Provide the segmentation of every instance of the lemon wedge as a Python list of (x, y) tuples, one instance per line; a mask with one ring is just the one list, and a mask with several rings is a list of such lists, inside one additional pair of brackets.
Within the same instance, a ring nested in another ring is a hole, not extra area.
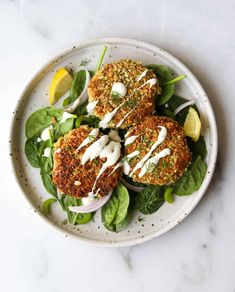
[(188, 114), (184, 123), (183, 129), (185, 133), (185, 135), (192, 138), (192, 140), (196, 142), (199, 139), (201, 130), (201, 122), (199, 116), (197, 112), (194, 108), (190, 107)]
[(49, 103), (52, 105), (56, 103), (59, 99), (61, 97), (70, 89), (72, 82), (72, 77), (68, 71), (64, 68), (60, 68), (54, 75), (49, 88)]

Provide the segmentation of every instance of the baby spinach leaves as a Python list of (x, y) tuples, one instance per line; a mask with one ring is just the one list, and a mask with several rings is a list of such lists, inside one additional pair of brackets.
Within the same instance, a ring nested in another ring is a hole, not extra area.
[(202, 160), (201, 156), (197, 155), (199, 156), (194, 157), (188, 169), (182, 177), (173, 185), (174, 189), (174, 192), (178, 195), (189, 195), (198, 190), (200, 187), (203, 181), (206, 174), (207, 168), (206, 163)]
[(40, 166), (40, 158), (38, 152), (38, 144), (35, 140), (35, 138), (30, 138), (26, 141), (25, 146), (25, 153), (28, 160), (31, 166), (35, 168), (39, 168)]
[(148, 185), (144, 190), (139, 193), (138, 194), (135, 199), (135, 208), (139, 210), (141, 213), (146, 214), (151, 214), (155, 212), (163, 205), (165, 201), (164, 196), (164, 187), (163, 187), (156, 185)]
[(195, 142), (190, 138), (186, 139), (188, 140), (188, 145), (190, 149), (194, 156), (199, 155), (201, 156), (203, 160), (206, 158), (207, 154), (207, 150), (205, 140), (203, 136), (200, 136), (198, 141), (196, 142)]
[(174, 84), (167, 84), (168, 81), (172, 80), (173, 76), (168, 67), (167, 67), (163, 65), (156, 65), (153, 64), (151, 65), (146, 66), (146, 67), (154, 72), (158, 79), (161, 87), (161, 94), (156, 97), (156, 102), (158, 106), (160, 106), (164, 104), (171, 98), (174, 93)]
[(85, 70), (81, 70), (75, 73), (71, 88), (69, 94), (69, 95), (63, 102), (63, 106), (65, 107), (67, 106), (76, 100), (81, 94), (84, 89), (86, 82), (86, 72)]
[(102, 207), (101, 215), (104, 226), (109, 230), (115, 232), (117, 232), (121, 230), (128, 224), (130, 217), (128, 212), (129, 204), (130, 201), (129, 194), (126, 188), (121, 184), (118, 185), (118, 186), (113, 192), (112, 196), (105, 206)]
[(62, 116), (64, 111), (53, 107), (46, 107), (33, 112), (27, 120), (25, 126), (25, 134), (27, 139), (38, 136), (40, 135), (42, 131), (50, 125), (61, 119)]

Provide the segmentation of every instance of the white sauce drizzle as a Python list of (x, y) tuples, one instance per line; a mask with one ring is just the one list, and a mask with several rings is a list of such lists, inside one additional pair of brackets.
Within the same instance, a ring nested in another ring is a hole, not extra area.
[(99, 191), (99, 188), (96, 193), (97, 194), (94, 194), (94, 190), (96, 186), (96, 184), (101, 175), (105, 172), (107, 168), (112, 166), (117, 162), (120, 157), (121, 153), (121, 145), (119, 142), (111, 141), (110, 140), (109, 144), (104, 147), (101, 151), (99, 156), (101, 157), (99, 158), (107, 158), (106, 162), (102, 165), (102, 167), (99, 172), (93, 185), (92, 190), (89, 194), (90, 197), (93, 197), (97, 195)]
[(66, 120), (73, 117), (73, 118), (76, 116), (67, 112), (64, 112), (60, 121), (60, 124), (64, 123)]
[(123, 167), (123, 163), (121, 162), (119, 162), (114, 168), (110, 174), (108, 175), (111, 176), (119, 167)]
[(145, 77), (148, 71), (147, 69), (141, 73), (137, 79), (137, 83), (138, 82), (143, 78)]
[(126, 161), (124, 161), (123, 164), (123, 171), (125, 175), (128, 175), (129, 174), (131, 169), (130, 164)]
[(84, 197), (82, 198), (82, 202), (83, 206), (87, 206), (91, 204), (92, 202), (96, 200), (95, 198), (91, 197), (87, 196), (89, 197)]
[(98, 102), (99, 101), (93, 101), (89, 103), (88, 104), (86, 107), (88, 114), (88, 115), (92, 115), (95, 108)]
[[(128, 112), (124, 117), (117, 125), (117, 127), (120, 127), (129, 115), (135, 110), (138, 105), (136, 105), (133, 109)], [(145, 85), (148, 84), (150, 84), (150, 88), (154, 85), (155, 85), (157, 81), (156, 78), (151, 78), (153, 79), (150, 79), (144, 83), (144, 84), (139, 87), (139, 89)]]
[(84, 140), (79, 146), (77, 149), (78, 152), (81, 148), (82, 148), (88, 144), (92, 141), (94, 140), (92, 139), (97, 137), (99, 133), (99, 129), (97, 128), (96, 128), (92, 130)]
[(125, 175), (128, 175), (129, 174), (131, 169), (130, 165), (128, 161), (138, 155), (139, 155), (140, 152), (136, 150), (136, 151), (131, 152), (131, 153), (126, 156), (126, 160), (124, 160), (123, 165), (123, 171)]
[(42, 141), (43, 140), (39, 137), (38, 136), (37, 141), (38, 143)]
[(110, 139), (110, 140), (118, 142), (121, 142), (121, 139), (119, 135), (117, 130), (113, 130), (112, 128), (108, 134), (108, 135)]
[(124, 145), (127, 146), (125, 145), (129, 145), (133, 143), (134, 143), (134, 142), (137, 138), (139, 135), (135, 135), (128, 137), (125, 141)]
[(154, 143), (150, 149), (150, 151), (144, 156), (142, 160), (138, 162), (130, 174), (131, 177), (139, 168), (142, 168), (145, 163), (150, 157), (152, 153), (165, 139), (167, 135), (167, 131), (166, 127), (160, 126), (158, 127), (162, 129), (161, 130), (160, 133), (159, 133), (157, 141)]
[(103, 136), (92, 144), (92, 145), (88, 147), (83, 155), (81, 160), (81, 164), (84, 165), (86, 162), (91, 161), (97, 157), (100, 156), (101, 152), (106, 145), (108, 143), (109, 139), (108, 135), (105, 135)]
[(119, 82), (114, 82), (111, 90), (112, 93), (116, 92), (117, 93), (122, 97), (124, 97), (125, 96), (127, 92), (127, 88), (126, 87), (123, 83)]
[[(107, 128), (109, 123), (113, 118), (116, 114), (120, 107), (125, 104), (125, 103), (134, 93), (147, 84), (151, 85), (150, 86), (150, 88), (155, 84), (157, 83), (157, 79), (155, 78), (153, 78), (148, 80), (138, 88), (131, 93), (125, 100), (124, 102), (123, 102), (111, 112), (106, 114), (103, 119), (99, 122), (99, 127), (103, 128)], [(130, 114), (130, 112), (118, 123), (117, 127), (121, 125), (129, 114)], [(132, 109), (131, 112), (133, 111)]]
[(41, 140), (46, 141), (50, 139), (50, 134), (54, 129), (54, 128), (51, 124), (50, 126), (44, 129), (41, 134)]
[[(169, 148), (166, 148), (164, 149), (154, 156), (146, 161), (146, 162), (142, 168), (139, 174), (139, 177), (143, 177), (146, 173), (148, 171), (149, 165), (154, 164), (156, 166), (159, 162), (160, 159), (165, 157), (169, 155), (170, 155), (171, 151)], [(151, 172), (154, 170), (152, 169), (150, 172)]]
[(51, 148), (49, 147), (45, 148), (44, 151), (43, 156), (46, 157), (50, 157), (51, 152)]

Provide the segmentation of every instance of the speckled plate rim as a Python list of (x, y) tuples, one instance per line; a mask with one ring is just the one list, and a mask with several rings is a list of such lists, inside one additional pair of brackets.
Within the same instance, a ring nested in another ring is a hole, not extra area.
[[(211, 135), (213, 142), (213, 150), (210, 154), (211, 158), (208, 164), (208, 169), (210, 170), (210, 174), (206, 176), (196, 198), (192, 202), (190, 206), (188, 206), (187, 215), (182, 218), (182, 220), (177, 220), (166, 226), (160, 230), (154, 233), (150, 233), (141, 238), (135, 239), (130, 239), (125, 241), (105, 242), (98, 240), (82, 237), (66, 231), (58, 226), (54, 225), (48, 218), (37, 212), (39, 218), (50, 226), (66, 236), (94, 246), (107, 247), (120, 247), (136, 245), (148, 241), (161, 235), (172, 229), (188, 216), (191, 212), (194, 209), (205, 193), (209, 185), (213, 175), (216, 163), (218, 148), (218, 138), (216, 122), (213, 110), (210, 102), (205, 91), (195, 76), (184, 64), (172, 55), (160, 48), (149, 43), (133, 39), (116, 37), (109, 37), (105, 38), (102, 38), (85, 41), (80, 43), (80, 44), (72, 47), (77, 49), (81, 49), (85, 47), (98, 44), (113, 43), (120, 43), (128, 45), (140, 46), (149, 50), (161, 52), (162, 56), (179, 67), (189, 76), (189, 75), (207, 101), (209, 110), (208, 108), (207, 114), (210, 119), (211, 131)], [(33, 75), (26, 84), (19, 97), (18, 102), (15, 107), (15, 113), (20, 105), (20, 102), (30, 86), (42, 73), (45, 70), (54, 62), (62, 56), (69, 55), (73, 49), (69, 48), (57, 54), (54, 58), (50, 58), (48, 62), (33, 74)], [(34, 210), (34, 207), (30, 200), (25, 193), (18, 179), (15, 168), (13, 158), (11, 157), (12, 172), (16, 181), (18, 186), (24, 195), (24, 198), (31, 210)], [(14, 116), (12, 117), (10, 128), (9, 142), (11, 141), (13, 136), (15, 121), (16, 123)], [(12, 142), (9, 146), (10, 153), (12, 153)]]

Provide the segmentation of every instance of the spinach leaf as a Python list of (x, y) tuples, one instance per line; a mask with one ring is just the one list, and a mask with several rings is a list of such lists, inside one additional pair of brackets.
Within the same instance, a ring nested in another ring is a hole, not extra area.
[(81, 70), (77, 72), (76, 72), (73, 80), (69, 94), (69, 96), (64, 100), (63, 105), (65, 107), (72, 103), (73, 102), (79, 97), (83, 90), (85, 86), (86, 80), (86, 72), (85, 70)]
[(129, 220), (129, 216), (128, 211), (129, 203), (130, 201), (128, 192), (126, 188), (121, 184), (119, 184), (117, 188), (113, 191), (112, 197), (110, 199), (107, 203), (107, 204), (102, 207), (101, 214), (102, 221), (106, 229), (110, 231), (117, 232), (121, 230), (128, 224)]
[(158, 108), (158, 113), (161, 115), (165, 115), (169, 117), (174, 118), (182, 127), (184, 123), (186, 118), (189, 111), (189, 108), (192, 107), (199, 113), (199, 111), (196, 105), (192, 105), (187, 107), (183, 109), (175, 116), (174, 113), (175, 109), (179, 107), (181, 105), (189, 101), (187, 99), (174, 95), (173, 95), (167, 103), (167, 105), (164, 105)]
[(69, 223), (75, 225), (85, 224), (91, 221), (93, 214), (91, 213), (85, 213), (83, 214), (70, 211), (68, 207), (71, 206), (78, 206), (82, 205), (82, 200), (68, 195), (63, 195), (62, 200), (61, 198), (62, 205), (66, 211)]
[(146, 66), (147, 68), (152, 70), (154, 72), (158, 79), (161, 87), (161, 94), (156, 97), (156, 102), (157, 106), (160, 106), (164, 104), (171, 98), (174, 93), (174, 84), (167, 84), (168, 81), (172, 80), (173, 76), (168, 67), (167, 67), (163, 65), (156, 65), (152, 64)]
[(91, 127), (98, 128), (99, 126), (99, 120), (100, 122), (99, 118), (98, 118), (94, 116), (81, 116), (77, 118), (75, 122), (75, 127), (77, 128), (81, 126), (79, 125), (87, 125)]
[(165, 202), (164, 197), (164, 187), (163, 187), (156, 185), (148, 185), (146, 189), (145, 189), (136, 196), (135, 205), (136, 209), (138, 209), (141, 213), (146, 214), (151, 214), (157, 211), (163, 204)]
[(27, 120), (25, 126), (25, 134), (27, 139), (28, 139), (32, 137), (36, 137), (40, 135), (42, 131), (50, 125), (61, 119), (62, 116), (64, 111), (53, 107), (45, 107), (32, 113), (28, 119)]
[(198, 141), (196, 142), (195, 142), (190, 138), (189, 137), (187, 138), (189, 147), (194, 157), (195, 156), (200, 155), (204, 161), (205, 157), (206, 159), (207, 154), (207, 150), (205, 140), (203, 136), (200, 136)]
[(34, 138), (30, 138), (26, 141), (25, 146), (25, 153), (28, 160), (31, 166), (35, 168), (39, 168), (40, 166), (40, 156), (39, 158), (37, 143)]
[(43, 202), (42, 209), (43, 213), (46, 214), (46, 215), (50, 213), (50, 208), (51, 204), (54, 204), (52, 203), (57, 202), (57, 199), (54, 198), (50, 198), (48, 199)]
[(73, 129), (74, 123), (74, 118), (72, 117), (68, 119), (62, 123), (58, 122), (54, 125), (54, 140), (58, 140), (59, 138), (59, 137), (63, 136), (69, 132), (69, 131)]
[(207, 168), (206, 163), (202, 160), (201, 156), (197, 155), (199, 156), (194, 157), (188, 169), (182, 177), (173, 185), (175, 193), (178, 195), (189, 195), (198, 190), (200, 187), (203, 181), (206, 174)]
[(57, 198), (57, 191), (56, 187), (53, 183), (52, 181), (51, 174), (47, 173), (41, 173), (41, 177), (43, 182), (43, 184), (48, 193), (52, 195)]

